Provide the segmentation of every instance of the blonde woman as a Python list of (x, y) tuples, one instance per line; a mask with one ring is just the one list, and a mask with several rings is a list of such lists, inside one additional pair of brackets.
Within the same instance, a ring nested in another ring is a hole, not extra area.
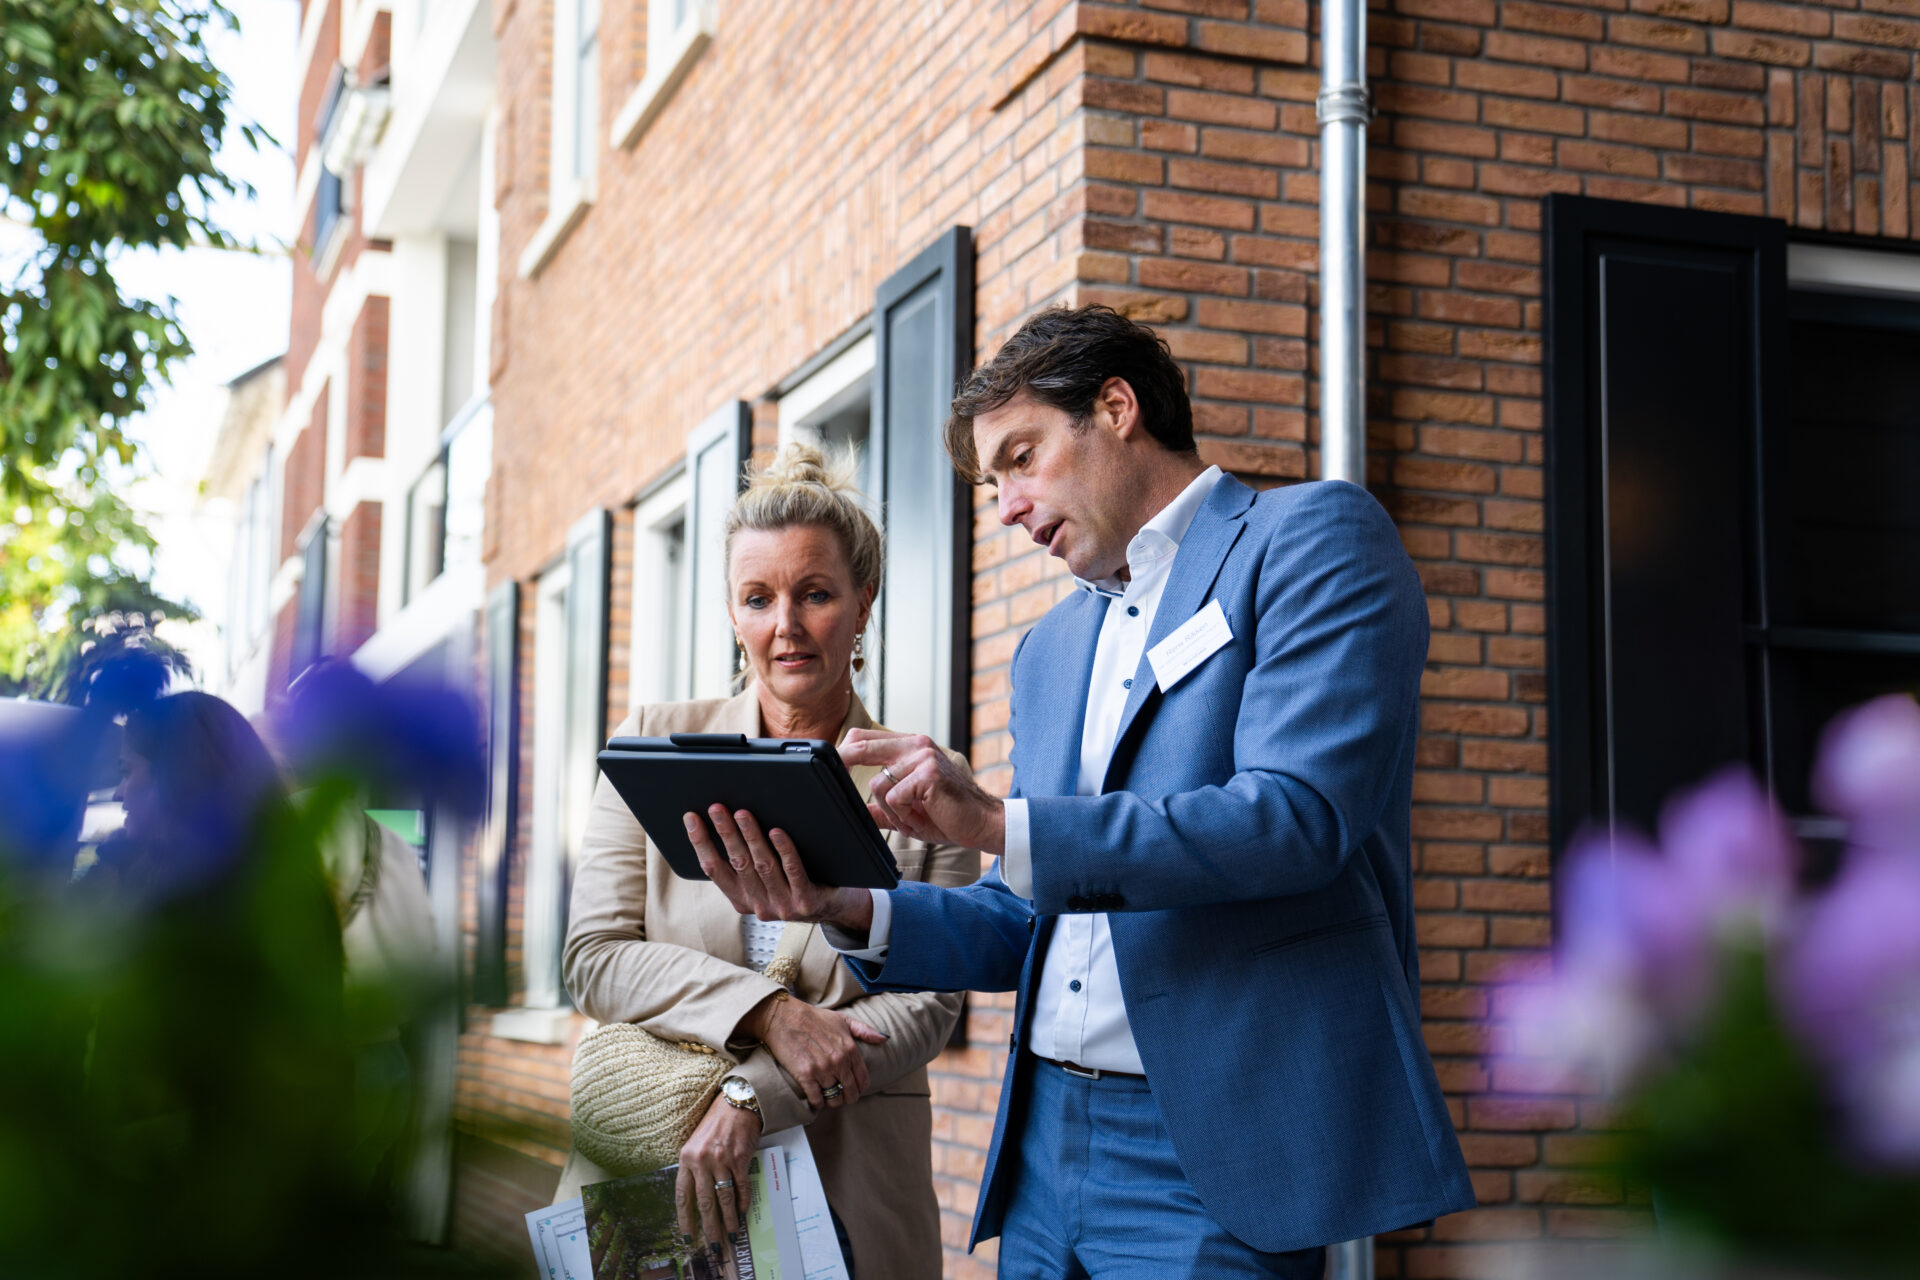
[[(568, 987), (580, 1009), (601, 1022), (632, 1022), (667, 1040), (697, 1040), (740, 1060), (682, 1151), (677, 1195), (682, 1223), (713, 1241), (737, 1228), (748, 1159), (762, 1133), (804, 1124), (852, 1267), (865, 1280), (912, 1280), (941, 1274), (938, 1210), (932, 1186), (929, 1085), (924, 1067), (947, 1042), (961, 1006), (958, 994), (865, 995), (823, 936), (809, 935), (791, 993), (761, 972), (780, 943), (783, 925), (741, 916), (712, 883), (677, 879), (604, 778), (595, 793), (575, 882), (564, 961)], [(734, 698), (649, 705), (616, 729), (618, 736), (716, 732), (840, 741), (849, 729), (874, 727), (853, 688), (853, 666), (881, 578), (883, 546), (849, 481), (850, 466), (806, 445), (789, 445), (740, 497), (726, 521), (725, 567), (730, 618), (746, 659), (748, 686)], [(979, 873), (977, 852), (888, 833), (902, 877), (949, 886), (970, 883)], [(575, 1151), (562, 1177), (561, 1199), (606, 1175)], [(874, 769), (853, 769), (854, 782), (864, 791)]]

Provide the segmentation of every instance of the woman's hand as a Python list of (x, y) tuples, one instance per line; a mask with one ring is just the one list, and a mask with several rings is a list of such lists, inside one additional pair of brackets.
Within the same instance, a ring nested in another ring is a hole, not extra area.
[(683, 814), (684, 825), (704, 873), (740, 912), (766, 920), (792, 920), (828, 923), (862, 936), (871, 926), (872, 896), (868, 890), (817, 886), (806, 874), (797, 850), (785, 832), (777, 828), (764, 835), (753, 815), (744, 810), (730, 814), (723, 805), (711, 805), (704, 820), (695, 811)]
[(762, 1118), (753, 1110), (732, 1105), (722, 1096), (715, 1096), (702, 1120), (681, 1150), (675, 1189), (676, 1218), (681, 1232), (691, 1238), (698, 1232), (710, 1245), (723, 1246), (742, 1227), (749, 1204), (750, 1189), (748, 1167), (762, 1133)]
[(777, 994), (756, 1006), (739, 1025), (743, 1032), (763, 1042), (782, 1068), (795, 1079), (813, 1108), (851, 1106), (869, 1087), (869, 1074), (859, 1050), (859, 1043), (882, 1044), (889, 1036), (854, 1018)]

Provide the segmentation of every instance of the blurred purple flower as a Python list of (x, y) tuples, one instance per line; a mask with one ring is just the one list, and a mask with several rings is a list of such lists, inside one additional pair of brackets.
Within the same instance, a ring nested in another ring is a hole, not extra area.
[(1572, 1074), (1596, 1069), (1612, 1088), (1622, 1086), (1687, 1032), (1713, 996), (1715, 971), (1712, 905), (1697, 881), (1639, 837), (1629, 834), (1590, 833), (1576, 840), (1566, 859), (1561, 940), (1555, 978), (1544, 986), (1514, 987), (1510, 1000), (1518, 1055), (1552, 1060)]
[(1796, 940), (1781, 959), (1778, 978), (1784, 1015), (1813, 1055), (1829, 1069), (1858, 1145), (1871, 1156), (1908, 1163), (1920, 1162), (1920, 860), (1873, 850), (1854, 850), (1834, 887), (1810, 909)]
[(379, 685), (346, 661), (326, 661), (310, 669), (292, 686), (288, 703), (278, 720), (275, 733), (294, 771), (308, 782), (327, 775), (342, 776), (384, 792), (396, 790), (424, 804), (445, 804), (466, 817), (479, 813), (484, 793), (484, 772), (478, 716), (470, 700), (453, 688), (399, 678)]
[(1777, 807), (1747, 770), (1736, 766), (1722, 771), (1697, 789), (1681, 795), (1667, 805), (1661, 821), (1661, 848), (1676, 873), (1688, 886), (1693, 899), (1721, 931), (1758, 925), (1765, 936), (1772, 936), (1784, 923), (1793, 897), (1799, 849)]
[(1809, 907), (1797, 936), (1779, 959), (1777, 980), (1785, 1017), (1818, 1061), (1827, 1068), (1856, 1148), (1871, 1160), (1920, 1167), (1920, 704), (1898, 695), (1875, 700), (1836, 719), (1825, 732), (1814, 781), (1817, 800), (1849, 823), (1849, 850), (1835, 884)]
[(106, 726), (102, 718), (65, 705), (21, 699), (0, 699), (0, 856), (40, 873), (63, 879), (72, 869), (83, 815)]
[(1895, 694), (1876, 699), (1836, 718), (1824, 731), (1813, 781), (1813, 795), (1825, 810), (1849, 821), (1851, 844), (1900, 849), (1920, 857), (1920, 705), (1910, 696)]

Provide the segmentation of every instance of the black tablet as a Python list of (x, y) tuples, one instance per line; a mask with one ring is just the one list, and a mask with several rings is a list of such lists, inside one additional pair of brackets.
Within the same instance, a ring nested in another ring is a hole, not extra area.
[(890, 889), (899, 883), (898, 865), (832, 743), (819, 740), (748, 739), (744, 734), (678, 734), (665, 738), (615, 737), (598, 756), (601, 769), (677, 875), (684, 879), (706, 880), (682, 821), (688, 811), (703, 814), (714, 802), (752, 813), (763, 830), (783, 829), (794, 842), (809, 876), (820, 885)]

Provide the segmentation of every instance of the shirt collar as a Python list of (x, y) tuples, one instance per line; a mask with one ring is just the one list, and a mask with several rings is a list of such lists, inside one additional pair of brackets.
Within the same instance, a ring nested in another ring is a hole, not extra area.
[[(1223, 473), (1218, 465), (1211, 465), (1199, 474), (1179, 495), (1147, 522), (1127, 545), (1127, 564), (1132, 579), (1138, 581), (1146, 572), (1174, 555), (1192, 522)], [(1124, 594), (1129, 584), (1116, 574), (1096, 582), (1075, 577), (1076, 585), (1094, 594), (1115, 598)]]

